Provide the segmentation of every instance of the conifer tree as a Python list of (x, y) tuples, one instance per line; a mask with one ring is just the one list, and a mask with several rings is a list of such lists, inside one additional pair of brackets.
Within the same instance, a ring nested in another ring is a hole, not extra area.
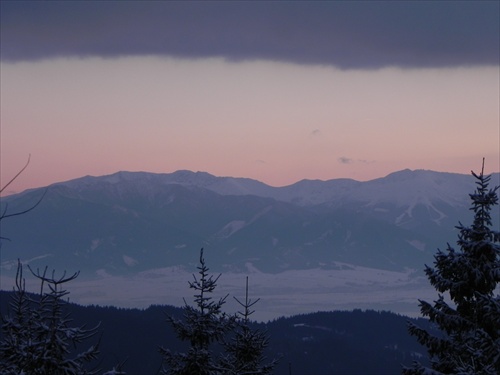
[(184, 320), (178, 320), (170, 316), (166, 318), (174, 329), (180, 340), (189, 342), (190, 346), (187, 353), (174, 353), (162, 347), (159, 350), (167, 367), (162, 369), (162, 374), (191, 375), (207, 375), (220, 374), (221, 370), (213, 352), (213, 346), (221, 341), (223, 337), (234, 325), (234, 318), (223, 313), (221, 309), (225, 302), (227, 296), (216, 301), (209, 295), (215, 291), (220, 274), (216, 277), (208, 273), (209, 269), (206, 265), (203, 255), (203, 249), (201, 249), (198, 269), (199, 278), (193, 275), (194, 281), (189, 282), (189, 287), (195, 290), (194, 301), (195, 306), (189, 306), (185, 300), (184, 315)]
[(99, 353), (98, 345), (92, 345), (82, 353), (74, 353), (74, 348), (79, 344), (96, 335), (98, 326), (88, 330), (84, 327), (70, 327), (71, 319), (64, 311), (63, 307), (65, 302), (63, 299), (69, 292), (63, 289), (63, 285), (77, 277), (78, 273), (68, 277), (64, 274), (57, 279), (53, 272), (51, 277), (47, 275), (47, 267), (43, 273), (30, 271), (41, 282), (40, 295), (33, 297), (26, 293), (21, 263), (18, 261), (14, 296), (10, 306), (11, 310), (9, 315), (2, 318), (2, 329), (4, 338), (0, 344), (0, 374), (55, 375), (79, 375), (95, 373), (86, 369), (84, 365), (96, 359)]
[(264, 375), (271, 374), (274, 367), (277, 363), (276, 359), (267, 364), (262, 363), (266, 360), (263, 352), (269, 343), (269, 338), (264, 331), (250, 328), (250, 316), (255, 311), (250, 309), (261, 299), (253, 301), (248, 297), (248, 276), (246, 279), (246, 287), (245, 300), (243, 303), (235, 297), (232, 297), (242, 306), (243, 311), (238, 312), (239, 316), (236, 322), (236, 329), (234, 334), (229, 341), (224, 343), (226, 354), (222, 356), (221, 365), (224, 375)]
[[(431, 369), (417, 362), (410, 368), (403, 369), (404, 375), (425, 374), (500, 374), (500, 298), (497, 287), (500, 281), (500, 232), (493, 230), (490, 212), (498, 203), (497, 188), (487, 189), (492, 176), (484, 176), (484, 161), (480, 175), (473, 173), (477, 186), (476, 191), (470, 195), (474, 217), (473, 224), (469, 227), (460, 224), (456, 227), (459, 231), (457, 243), (460, 249), (456, 250), (448, 244), (446, 252), (439, 250), (435, 256), (434, 268), (426, 266), (425, 272), (430, 282), (440, 294), (434, 304), (420, 300), (421, 313), (440, 328), (441, 334), (435, 335), (413, 324), (409, 324), (409, 332), (416, 337), (419, 342), (427, 348), (430, 357)], [(449, 298), (449, 302), (445, 301), (444, 292)]]

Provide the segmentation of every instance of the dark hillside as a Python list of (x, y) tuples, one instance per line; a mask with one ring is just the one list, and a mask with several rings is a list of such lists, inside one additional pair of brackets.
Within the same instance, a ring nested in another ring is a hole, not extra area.
[[(283, 353), (283, 358), (275, 373), (286, 374), (291, 364), (292, 374), (399, 374), (401, 370), (401, 364), (410, 364), (415, 356), (426, 353), (407, 332), (407, 322), (409, 318), (388, 312), (383, 312), (355, 310), (349, 311), (321, 312), (287, 318), (281, 318), (268, 324), (269, 333), (272, 337), (273, 351)], [(419, 319), (418, 324), (427, 326), (427, 321)]]
[[(410, 364), (415, 356), (425, 352), (407, 332), (406, 325), (408, 318), (387, 312), (381, 312), (356, 310), (351, 312), (340, 311), (332, 312), (321, 312), (278, 319), (271, 322), (258, 324), (260, 329), (266, 329), (271, 338), (267, 358), (282, 357), (275, 374), (289, 374), (290, 368), (293, 375), (308, 374), (400, 374), (402, 364)], [(101, 369), (111, 369), (114, 364), (127, 360), (124, 368), (128, 375), (156, 374), (161, 364), (161, 358), (157, 350), (159, 345), (176, 350), (183, 350), (183, 345), (177, 340), (171, 327), (166, 323), (165, 314), (182, 315), (182, 309), (169, 306), (152, 306), (145, 310), (131, 309), (121, 309), (113, 307), (85, 306), (68, 304), (74, 326), (85, 324), (89, 327), (101, 322)], [(2, 315), (6, 314), (11, 292), (0, 291), (0, 302)], [(427, 321), (421, 320), (419, 324), (425, 325)]]

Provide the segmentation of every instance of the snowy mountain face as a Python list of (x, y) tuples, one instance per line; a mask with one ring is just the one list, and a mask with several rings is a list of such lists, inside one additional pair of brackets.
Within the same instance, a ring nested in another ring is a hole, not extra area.
[[(444, 248), (447, 242), (454, 244), (456, 240), (455, 224), (470, 224), (469, 195), (475, 188), (472, 176), (419, 170), (404, 170), (376, 180), (361, 182), (345, 179), (322, 181), (303, 180), (287, 187), (272, 187), (251, 179), (214, 176), (203, 172), (178, 171), (170, 174), (157, 174), (142, 172), (119, 172), (109, 176), (95, 177), (88, 176), (50, 186), (42, 203), (32, 212), (2, 222), (2, 235), (13, 240), (2, 245), (2, 270), (8, 270), (18, 257), (32, 261), (34, 266), (62, 269), (78, 269), (94, 274), (132, 274), (156, 268), (188, 265), (196, 262), (198, 249), (204, 246), (211, 255), (210, 263), (214, 270), (227, 271), (257, 270), (273, 273), (304, 269), (333, 269), (340, 263), (390, 270), (422, 269), (424, 263), (430, 264), (437, 247)], [(2, 199), (2, 211), (5, 204), (14, 212), (24, 209), (37, 200), (44, 189), (36, 189)], [(493, 176), (491, 186), (498, 185), (500, 177), (498, 173)], [(498, 211), (493, 220), (498, 225)]]
[[(119, 172), (112, 175), (97, 177), (89, 176), (57, 184), (67, 186), (77, 190), (87, 189), (92, 186), (117, 185), (128, 182), (146, 190), (150, 186), (158, 186), (174, 184), (190, 187), (196, 187), (206, 189), (222, 195), (252, 195), (270, 198), (303, 206), (310, 206), (322, 204), (334, 205), (338, 206), (347, 201), (355, 201), (364, 203), (369, 206), (387, 203), (395, 204), (399, 206), (410, 206), (420, 203), (427, 204), (434, 201), (442, 201), (450, 205), (468, 205), (468, 193), (472, 192), (474, 188), (473, 178), (469, 175), (456, 174), (421, 170), (405, 170), (393, 173), (385, 177), (365, 182), (361, 182), (349, 179), (337, 179), (325, 181), (319, 180), (303, 180), (291, 185), (283, 187), (272, 187), (261, 182), (247, 178), (217, 177), (205, 172), (194, 172), (182, 170), (169, 174), (156, 174), (144, 172)], [(500, 183), (500, 173), (492, 174), (492, 186)]]

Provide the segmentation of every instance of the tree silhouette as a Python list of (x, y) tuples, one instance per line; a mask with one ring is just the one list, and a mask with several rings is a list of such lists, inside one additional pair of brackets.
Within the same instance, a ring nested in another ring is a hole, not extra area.
[(266, 360), (264, 354), (264, 350), (269, 346), (269, 338), (266, 333), (260, 330), (251, 328), (249, 316), (255, 312), (251, 309), (260, 299), (253, 301), (249, 299), (248, 290), (248, 276), (246, 279), (245, 300), (243, 303), (235, 297), (233, 297), (244, 310), (237, 313), (241, 316), (236, 320), (236, 327), (234, 335), (228, 341), (224, 343), (226, 354), (222, 356), (221, 365), (226, 375), (262, 375), (271, 374), (278, 361), (274, 360), (267, 364), (263, 364)]
[(84, 365), (89, 362), (96, 360), (99, 353), (98, 344), (92, 345), (86, 350), (80, 353), (74, 353), (76, 346), (97, 334), (98, 327), (88, 329), (84, 327), (70, 327), (71, 319), (64, 311), (64, 297), (69, 293), (62, 286), (78, 277), (78, 272), (68, 277), (64, 274), (57, 279), (53, 271), (51, 276), (47, 276), (47, 268), (42, 272), (34, 272), (28, 267), (33, 275), (40, 280), (41, 286), (39, 295), (33, 297), (26, 292), (22, 265), (19, 260), (15, 283), (15, 293), (10, 305), (11, 311), (9, 315), (2, 318), (2, 329), (4, 338), (0, 343), (0, 374), (16, 374), (43, 375), (47, 374), (60, 375), (92, 374), (97, 372), (87, 370)]
[(187, 353), (172, 352), (162, 347), (159, 350), (167, 367), (162, 367), (162, 373), (166, 374), (187, 375), (206, 375), (219, 374), (221, 369), (217, 362), (212, 349), (213, 345), (219, 343), (227, 332), (234, 326), (234, 318), (223, 313), (221, 309), (225, 302), (226, 296), (216, 301), (209, 295), (215, 291), (220, 274), (216, 278), (208, 273), (209, 269), (206, 265), (203, 255), (203, 249), (201, 249), (198, 268), (199, 278), (193, 275), (194, 281), (189, 282), (189, 287), (195, 290), (194, 301), (195, 306), (189, 306), (185, 300), (185, 307), (184, 320), (178, 320), (170, 316), (166, 317), (180, 340), (189, 342), (190, 346)]
[[(460, 223), (456, 228), (460, 231), (457, 243), (460, 249), (456, 250), (448, 244), (446, 252), (439, 250), (435, 256), (434, 268), (426, 266), (425, 271), (430, 282), (440, 294), (434, 304), (420, 300), (421, 313), (440, 328), (442, 335), (434, 335), (414, 324), (409, 324), (409, 331), (423, 345), (427, 347), (432, 367), (428, 368), (417, 362), (410, 368), (403, 369), (404, 375), (426, 374), (500, 374), (500, 298), (497, 288), (500, 281), (500, 232), (491, 229), (492, 224), (490, 214), (492, 207), (498, 204), (497, 188), (487, 189), (492, 176), (484, 176), (484, 160), (480, 175), (472, 173), (476, 180), (477, 189), (471, 196), (474, 219), (471, 227), (465, 227)], [(442, 293), (448, 293), (451, 303), (446, 302)]]

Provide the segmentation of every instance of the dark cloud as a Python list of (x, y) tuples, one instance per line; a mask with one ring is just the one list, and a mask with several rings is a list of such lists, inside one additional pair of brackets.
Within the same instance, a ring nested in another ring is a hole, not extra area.
[(111, 57), (137, 55), (164, 55), (189, 58), (220, 57), (235, 61), (251, 59), (264, 59), (309, 64), (323, 64), (346, 68), (378, 68), (388, 66), (415, 67), (436, 67), (478, 65), (499, 65), (499, 1), (493, 1), (327, 1), (217, 2), (123, 1), (1, 1), (1, 58), (6, 61), (34, 60), (62, 56), (94, 56)]

